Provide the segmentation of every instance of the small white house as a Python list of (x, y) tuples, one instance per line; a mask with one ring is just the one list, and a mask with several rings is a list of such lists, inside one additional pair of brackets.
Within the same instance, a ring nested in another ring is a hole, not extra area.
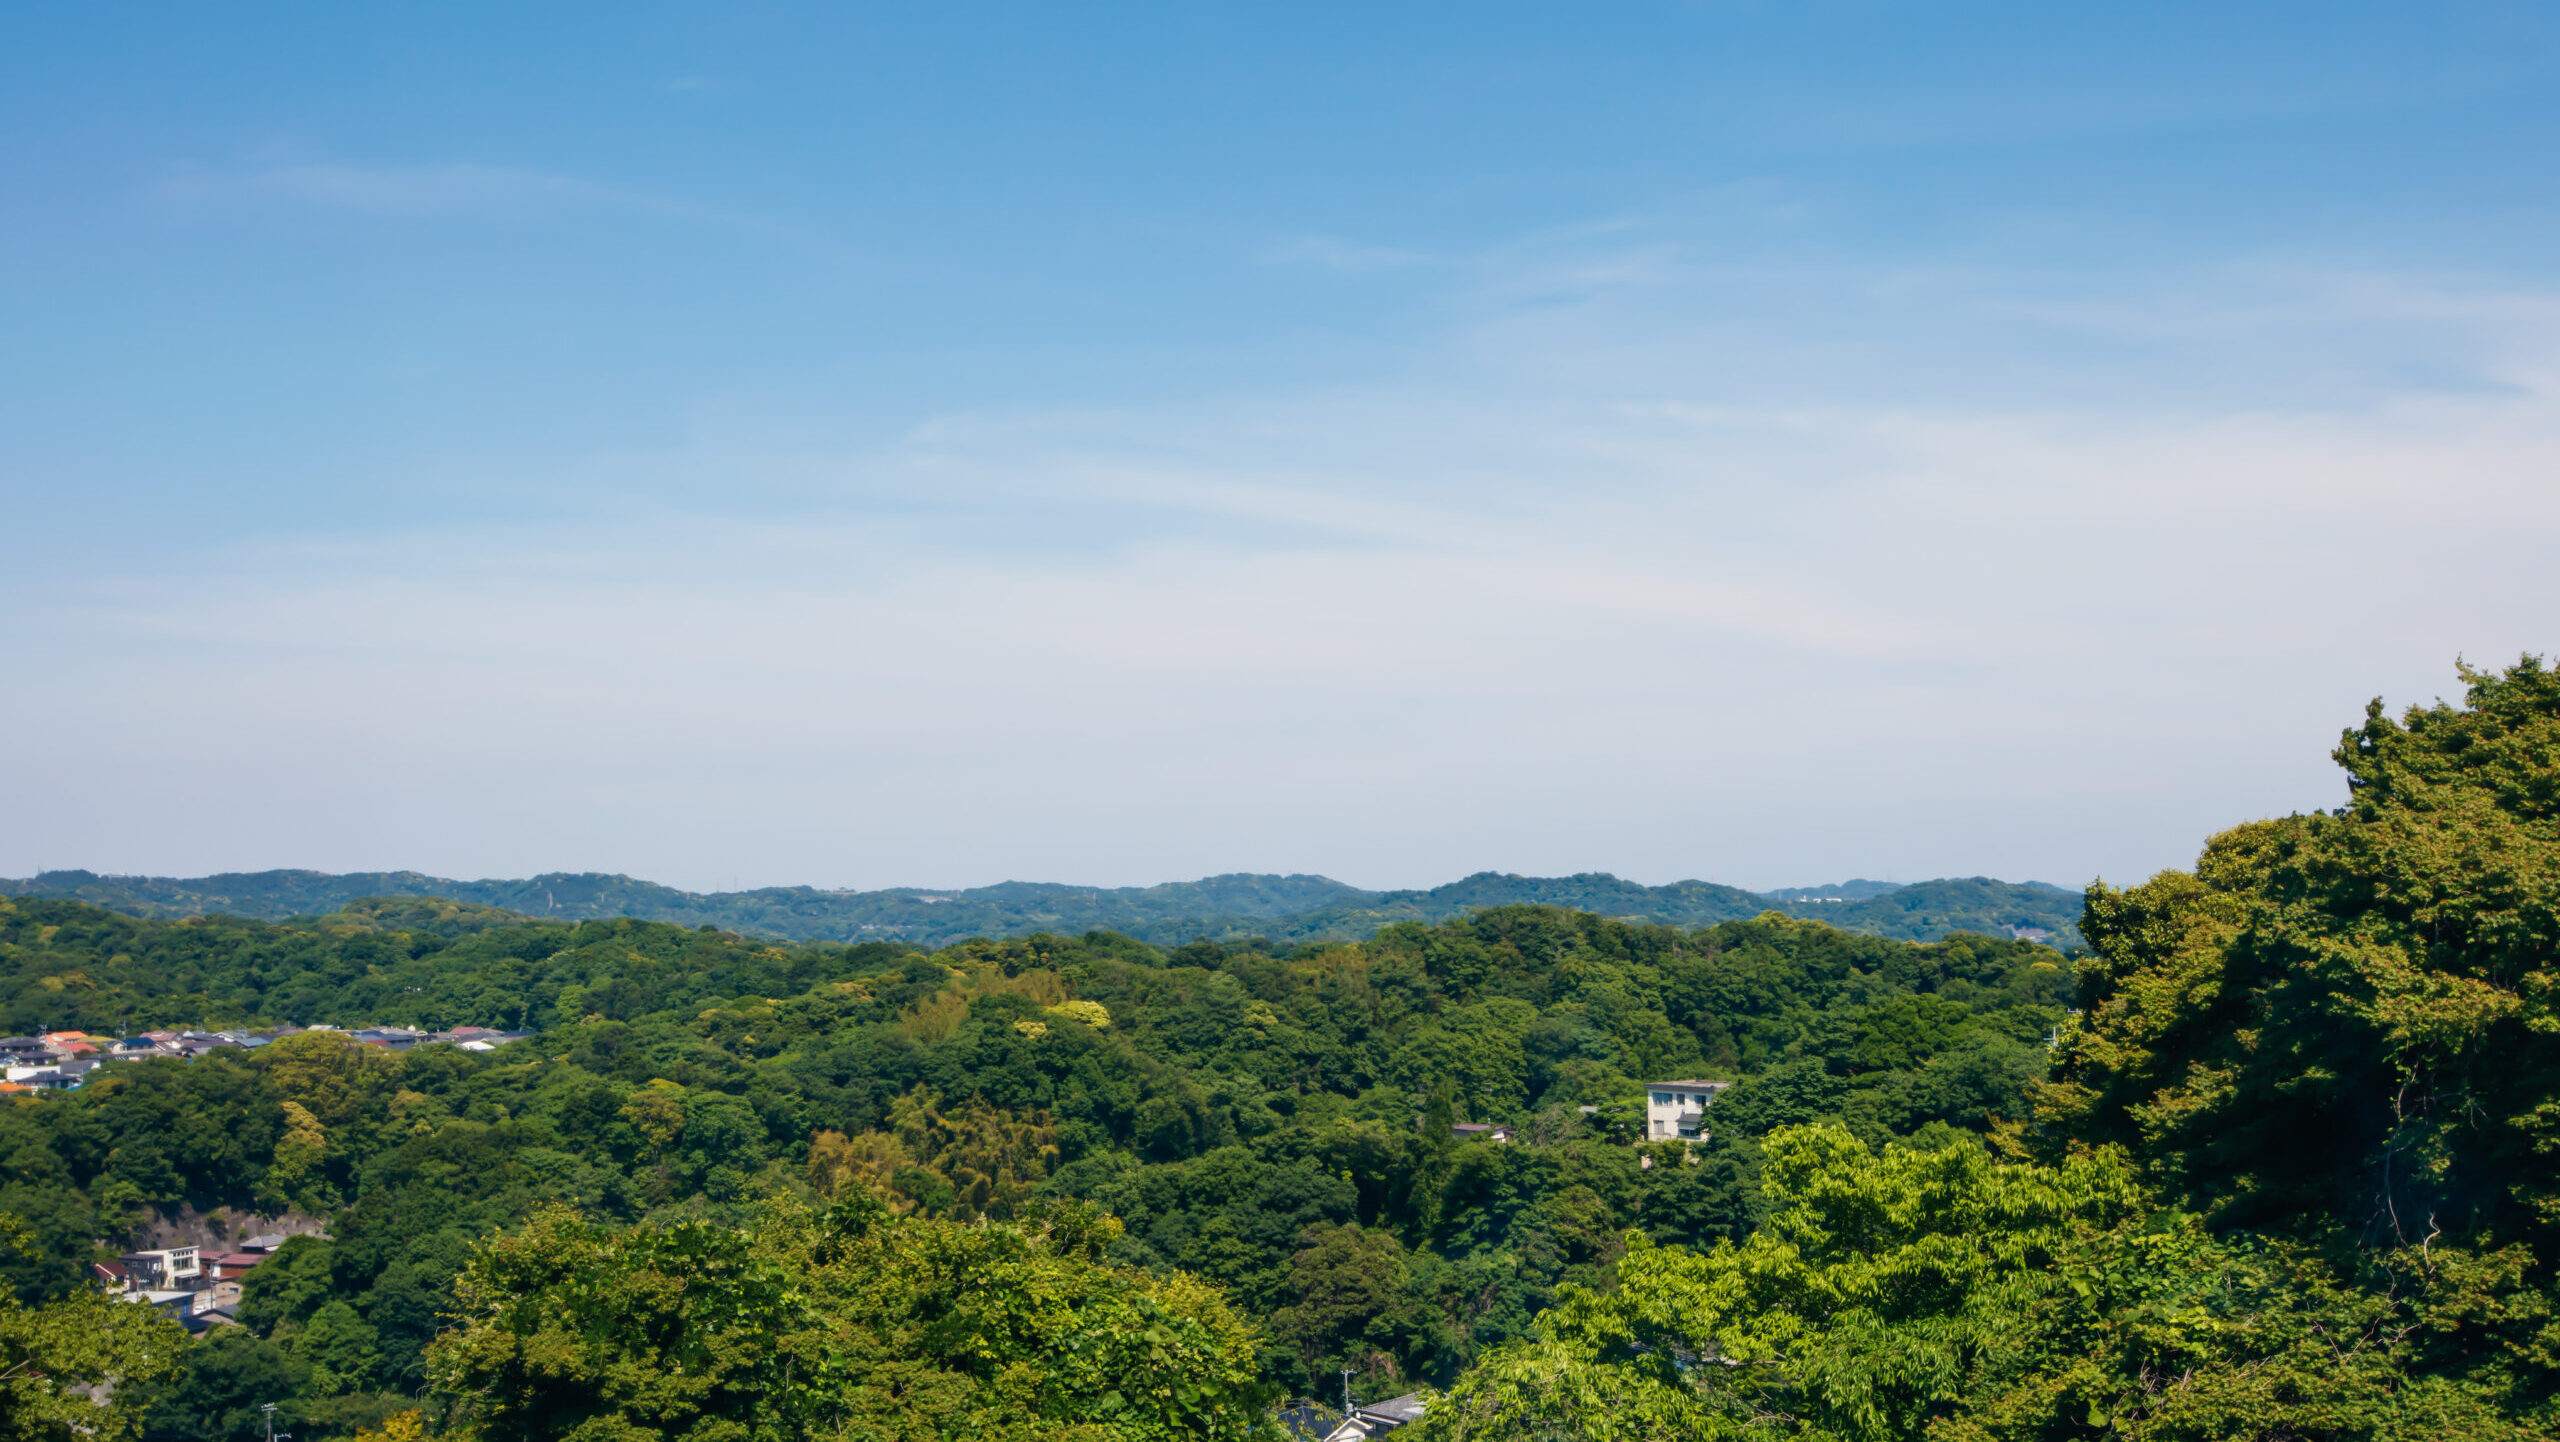
[(1708, 1134), (1703, 1118), (1705, 1110), (1729, 1083), (1721, 1081), (1681, 1080), (1648, 1083), (1646, 1140), (1704, 1140)]

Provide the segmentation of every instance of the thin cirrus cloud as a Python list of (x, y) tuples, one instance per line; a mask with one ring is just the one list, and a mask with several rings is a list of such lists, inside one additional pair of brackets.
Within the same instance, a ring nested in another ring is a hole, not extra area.
[[(1612, 310), (1485, 313), (1400, 386), (1094, 410), (955, 413), (875, 448), (786, 458), (793, 484), (750, 504), (725, 485), (785, 465), (740, 443), (650, 461), (694, 482), (561, 528), (482, 524), (266, 546), (154, 575), (90, 580), (20, 611), (25, 652), (58, 682), (53, 705), (11, 719), (14, 747), (51, 763), (12, 780), (21, 814), (74, 814), (42, 777), (77, 777), (101, 799), (94, 836), (57, 824), (52, 850), (109, 845), (109, 818), (172, 786), (221, 805), (222, 836), (166, 836), (154, 869), (208, 868), (237, 853), (499, 872), (587, 864), (699, 884), (744, 874), (856, 885), (1046, 877), (1130, 883), (1217, 869), (1315, 868), (1368, 884), (1426, 884), (1475, 867), (1580, 870), (1600, 846), (1622, 873), (1777, 885), (1834, 870), (1850, 850), (1900, 874), (2135, 875), (2182, 859), (2206, 831), (2255, 814), (2334, 802), (2324, 751), (2368, 694), (2407, 703), (2445, 692), (2456, 653), (2487, 663), (2535, 646), (2555, 596), (2540, 557), (2560, 541), (2560, 401), (2543, 297), (2357, 275), (2261, 298), (2248, 325), (2081, 311), (2072, 324), (2303, 361), (2340, 335), (2382, 338), (2324, 403), (2089, 390), (2029, 404), (1801, 387), (1787, 404), (1729, 402), (1715, 378), (1755, 359), (1797, 375), (1765, 334), (1728, 356), (1692, 333), (1645, 335)], [(2413, 325), (2467, 384), (2380, 385)]]
[(666, 210), (667, 203), (570, 176), (525, 169), (461, 162), (408, 164), (301, 162), (263, 165), (231, 170), (197, 169), (163, 179), (155, 189), (164, 200), (190, 204), (281, 202), (392, 217), (518, 212), (530, 209), (604, 205)]
[(1359, 243), (1333, 236), (1307, 234), (1272, 249), (1267, 256), (1274, 263), (1307, 265), (1347, 274), (1360, 275), (1433, 264), (1433, 257), (1410, 249)]
[(163, 176), (149, 190), (161, 204), (198, 214), (284, 210), (347, 214), (381, 222), (504, 222), (558, 216), (603, 220), (639, 218), (784, 242), (822, 258), (848, 258), (851, 249), (809, 227), (771, 216), (660, 191), (548, 170), (465, 161), (399, 162), (289, 159), (227, 167), (192, 165)]
[(486, 875), (595, 867), (687, 884), (1145, 883), (1224, 870), (1313, 870), (1372, 885), (1430, 884), (1480, 868), (1790, 885), (1872, 874), (2122, 879), (2185, 860), (2213, 828), (2339, 798), (2326, 752), (2371, 695), (2420, 701), (2453, 688), (2452, 663), (2548, 648), (2560, 514), (2560, 300), (2544, 257), (2544, 43), (2485, 13), (2396, 22), (2251, 12), (1913, 14), (1696, 6), (1594, 19), (1479, 10), (1394, 24), (1316, 15), (1129, 27), (1027, 11), (969, 23), (785, 14), (606, 28), (540, 13), (172, 33), (155, 49), (75, 13), (20, 50), (10, 194), (6, 499), (24, 537), (0, 572), (0, 642), (38, 686), (0, 717), (0, 876), (48, 864), (185, 874), (274, 864)]

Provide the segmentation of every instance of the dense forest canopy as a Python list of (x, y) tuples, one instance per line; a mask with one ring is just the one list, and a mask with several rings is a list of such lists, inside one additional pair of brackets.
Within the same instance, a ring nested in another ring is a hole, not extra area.
[[(455, 902), (393, 898), (294, 922), (140, 919), (57, 898), (0, 902), (0, 956), (14, 1028), (215, 1020), (524, 1024), (537, 1036), (483, 1055), (434, 1044), (399, 1054), (310, 1030), (253, 1050), (111, 1065), (77, 1093), (0, 1107), (0, 1267), (18, 1300), (0, 1347), (59, 1351), (95, 1243), (299, 1217), (327, 1220), (248, 1274), (240, 1324), (183, 1348), (137, 1334), (113, 1416), (158, 1438), (235, 1435), (271, 1400), (305, 1442), (354, 1433), (522, 1438), (1179, 1437), (1265, 1432), (1280, 1399), (1437, 1389), (1420, 1434), (1448, 1438), (2534, 1438), (2560, 1431), (2560, 1332), (2551, 1267), (2560, 1227), (2560, 678), (2535, 661), (2468, 677), (2466, 702), (2369, 716), (2343, 740), (2347, 804), (2214, 837), (2196, 868), (2086, 895), (2087, 956), (1985, 934), (1914, 944), (1778, 913), (1679, 928), (1531, 905), (1384, 926), (1364, 941), (1201, 940), (1170, 948), (1106, 931), (911, 945), (787, 944), (633, 919), (540, 922)], [(1730, 1078), (1697, 1145), (1639, 1135), (1644, 1081)], [(1457, 1121), (1509, 1123), (1512, 1141), (1464, 1140)], [(64, 1355), (67, 1382), (105, 1365)]]
[(274, 871), (182, 879), (50, 871), (29, 879), (0, 881), (0, 894), (75, 900), (139, 917), (163, 920), (216, 914), (274, 921), (330, 913), (374, 897), (435, 898), (557, 921), (627, 918), (699, 925), (787, 941), (890, 941), (931, 949), (973, 938), (1110, 930), (1166, 946), (1198, 939), (1361, 940), (1398, 921), (1439, 922), (1477, 909), (1522, 904), (1558, 906), (1635, 922), (1690, 927), (1750, 918), (1770, 909), (1821, 919), (1845, 930), (1926, 942), (1955, 931), (2034, 935), (2064, 947), (2078, 944), (2079, 894), (2041, 883), (2011, 883), (1976, 877), (1895, 884), (1863, 881), (1761, 894), (1694, 880), (1651, 888), (1602, 873), (1549, 878), (1483, 873), (1427, 890), (1369, 892), (1322, 877), (1237, 874), (1148, 887), (1100, 888), (1017, 882), (955, 890), (896, 888), (864, 892), (785, 887), (705, 894), (598, 873), (552, 874), (517, 880), (464, 881), (406, 872), (338, 874)]
[[(931, 953), (884, 944), (789, 947), (647, 922), (525, 923), (454, 905), (385, 901), (310, 923), (136, 920), (67, 901), (0, 902), (14, 1024), (104, 1029), (199, 1020), (533, 1024), (539, 1037), (482, 1057), (435, 1045), (393, 1055), (318, 1031), (197, 1060), (118, 1064), (77, 1093), (0, 1111), (0, 1204), (41, 1231), (46, 1261), (18, 1267), (25, 1296), (59, 1295), (89, 1244), (156, 1212), (325, 1215), (330, 1241), (296, 1241), (251, 1276), (244, 1334), (208, 1345), (162, 1409), (198, 1427), (257, 1385), (291, 1392), (310, 1438), (368, 1417), (429, 1378), (425, 1349), (480, 1240), (559, 1204), (608, 1224), (704, 1219), (742, 1228), (780, 1195), (820, 1205), (869, 1194), (901, 1218), (1012, 1221), (1051, 1204), (1088, 1203), (1117, 1218), (1106, 1264), (1204, 1277), (1265, 1326), (1256, 1376), (1293, 1394), (1336, 1392), (1345, 1365), (1367, 1390), (1448, 1382), (1483, 1348), (1519, 1334), (1564, 1280), (1601, 1281), (1630, 1229), (1679, 1245), (1747, 1234), (1754, 1218), (1758, 1136), (1791, 1121), (1842, 1116), (1868, 1137), (1965, 1135), (2022, 1120), (2073, 983), (2062, 955), (2027, 942), (1975, 936), (1916, 946), (1775, 915), (1688, 932), (1542, 908), (1497, 909), (1434, 927), (1399, 923), (1363, 944), (1151, 946), (1113, 934), (978, 941)], [(1738, 1075), (1701, 1165), (1647, 1167), (1628, 1110), (1647, 1078)], [(1521, 1124), (1520, 1144), (1461, 1143), (1415, 1124), (1436, 1108), (1448, 1117)]]

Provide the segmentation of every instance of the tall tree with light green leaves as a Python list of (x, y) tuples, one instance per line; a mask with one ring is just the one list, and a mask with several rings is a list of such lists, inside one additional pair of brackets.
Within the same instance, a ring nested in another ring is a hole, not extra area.
[[(183, 1328), (156, 1310), (83, 1288), (56, 1299), (33, 1303), (0, 1293), (0, 1442), (108, 1442), (135, 1435), (141, 1426), (138, 1410), (117, 1395), (175, 1372), (189, 1341)], [(29, 1229), (16, 1218), (0, 1215), (0, 1251), (22, 1254), (33, 1250)]]
[(1073, 1439), (1077, 1442), (1233, 1442), (1274, 1436), (1270, 1390), (1256, 1378), (1254, 1332), (1212, 1287), (1183, 1275), (1153, 1276), (1096, 1259), (1119, 1229), (1108, 1217), (1072, 1208), (1023, 1225), (894, 1216), (864, 1192), (820, 1214), (780, 1203), (751, 1229), (691, 1221), (616, 1231), (556, 1209), (481, 1249), (458, 1287), (459, 1325), (430, 1349), (438, 1386), (459, 1397), (463, 1433), (490, 1442), (671, 1442), (926, 1441), (930, 1439)]
[(2215, 1237), (2192, 1215), (2156, 1209), (2120, 1153), (2090, 1153), (2052, 1165), (1995, 1161), (1977, 1144), (1871, 1151), (1843, 1128), (1792, 1128), (1771, 1136), (1765, 1182), (1773, 1213), (1750, 1239), (1701, 1253), (1635, 1242), (1608, 1293), (1570, 1288), (1529, 1337), (1484, 1359), (1430, 1413), (1422, 1436), (1430, 1441), (1668, 1442), (1672, 1439), (1819, 1439), (1823, 1442), (2060, 1442), (2065, 1439), (2511, 1438), (2547, 1435), (2495, 1395), (2419, 1371), (2430, 1332), (2457, 1325), (2496, 1277), (2441, 1278), (2398, 1295), (2343, 1285), (2315, 1260), (2285, 1248)]

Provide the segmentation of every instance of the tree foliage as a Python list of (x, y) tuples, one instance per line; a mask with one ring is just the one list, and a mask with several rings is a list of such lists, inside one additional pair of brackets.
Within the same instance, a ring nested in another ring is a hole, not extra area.
[(2157, 1209), (2120, 1153), (2087, 1153), (2050, 1165), (1994, 1162), (1977, 1146), (1871, 1151), (1840, 1127), (1793, 1128), (1771, 1139), (1766, 1182), (1772, 1213), (1749, 1239), (1699, 1252), (1634, 1244), (1610, 1293), (1570, 1289), (1527, 1338), (1488, 1357), (1433, 1415), (1424, 1435), (1449, 1438), (1776, 1438), (2033, 1442), (2071, 1438), (2533, 1437), (2545, 1434), (2505, 1398), (2429, 1370), (2434, 1337), (2470, 1323), (2513, 1277), (2457, 1257), (2359, 1289), (2298, 1250), (2213, 1235), (2195, 1215)]
[[(1688, 933), (1545, 909), (1491, 910), (1439, 926), (1399, 925), (1366, 944), (1195, 943), (1169, 952), (1106, 933), (970, 943), (931, 955), (884, 945), (777, 948), (731, 935), (622, 921), (520, 923), (420, 909), (279, 924), (130, 920), (58, 901), (0, 901), (0, 965), (20, 991), (150, 1020), (547, 1021), (540, 1037), (482, 1056), (431, 1045), (395, 1055), (324, 1031), (195, 1060), (110, 1064), (77, 1093), (0, 1106), (0, 1208), (37, 1230), (41, 1255), (0, 1262), (30, 1300), (71, 1291), (93, 1246), (155, 1229), (295, 1211), (327, 1219), (330, 1240), (298, 1240), (250, 1276), (241, 1314), (257, 1346), (224, 1342), (167, 1389), (169, 1413), (215, 1427), (251, 1384), (281, 1391), (306, 1442), (372, 1424), (381, 1396), (428, 1396), (424, 1361), (474, 1245), (555, 1205), (604, 1225), (745, 1225), (771, 1199), (871, 1196), (920, 1219), (1017, 1218), (1078, 1199), (1120, 1218), (1115, 1264), (1210, 1281), (1253, 1318), (1294, 1318), (1261, 1352), (1264, 1376), (1294, 1393), (1336, 1395), (1346, 1365), (1364, 1390), (1449, 1382), (1484, 1349), (1521, 1334), (1563, 1282), (1604, 1286), (1626, 1230), (1701, 1245), (1754, 1224), (1759, 1137), (1785, 1122), (1837, 1116), (1871, 1139), (2016, 1122), (2070, 988), (2068, 962), (2049, 948), (1976, 936), (1912, 946), (1773, 915)], [(1649, 1075), (1739, 1073), (1696, 1165), (1640, 1169), (1622, 1114)], [(1349, 1235), (1402, 1256), (1371, 1317), (1349, 1316), (1333, 1263)], [(1456, 1119), (1516, 1123), (1511, 1146), (1453, 1142)]]
[(1160, 1278), (1095, 1260), (1089, 1250), (1116, 1230), (1104, 1219), (1068, 1217), (1063, 1224), (987, 1225), (894, 1216), (865, 1197), (820, 1213), (781, 1207), (744, 1230), (697, 1222), (615, 1230), (552, 1209), (477, 1253), (458, 1286), (461, 1326), (434, 1344), (430, 1364), (440, 1384), (464, 1397), (469, 1434), (495, 1442), (547, 1439), (919, 1439), (985, 1436), (1232, 1440), (1265, 1434), (1268, 1386), (1255, 1373), (1253, 1333), (1214, 1290), (1186, 1277)]
[[(175, 1371), (187, 1339), (182, 1328), (151, 1307), (126, 1303), (83, 1289), (54, 1300), (31, 1304), (16, 1298), (0, 1298), (0, 1442), (69, 1442), (75, 1438), (113, 1439), (133, 1436), (139, 1426), (139, 1409), (111, 1404), (115, 1389), (145, 1385)], [(17, 1219), (0, 1215), (0, 1249), (23, 1254), (33, 1250), (31, 1230)]]
[(2468, 705), (2413, 708), (2396, 723), (2375, 703), (2335, 754), (2349, 775), (2350, 801), (2336, 812), (2246, 825), (2213, 838), (2194, 873), (2170, 872), (2131, 890), (2092, 889), (2087, 921), (2098, 955), (2080, 970), (2082, 1017), (2065, 1033), (2047, 1115), (2063, 1134), (2136, 1146), (2154, 1177), (2228, 1225), (2298, 1229), (2396, 1247), (2436, 1235), (2531, 1243), (2548, 1256), (2560, 1235), (2560, 879), (2560, 676), (2530, 660), (2500, 675), (2467, 670)]

